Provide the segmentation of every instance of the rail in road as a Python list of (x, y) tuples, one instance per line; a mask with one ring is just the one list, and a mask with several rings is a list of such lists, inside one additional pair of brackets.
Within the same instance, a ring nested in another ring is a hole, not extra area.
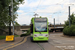
[[(31, 42), (29, 36), (25, 37), (24, 40), (21, 42), (11, 46), (7, 47), (2, 50), (13, 50), (12, 48), (17, 47), (18, 48), (18, 45), (19, 47), (22, 47), (23, 44), (25, 44), (25, 46), (26, 46), (26, 44), (28, 44), (28, 42), (31, 44), (30, 46), (32, 46), (28, 48), (28, 49), (35, 46), (38, 46), (39, 50), (50, 50), (50, 46), (54, 48), (56, 48), (54, 46), (51, 46), (49, 42)], [(26, 49), (27, 50), (26, 47), (24, 47), (24, 50)], [(15, 48), (14, 50), (16, 50)], [(29, 41), (26, 40), (29, 40)], [(33, 44), (35, 44), (33, 45)], [(35, 50), (37, 50), (35, 49)], [(32, 43), (32, 44), (31, 43)], [(20, 46), (21, 45), (21, 46)], [(53, 49), (52, 50), (53, 50)], [(57, 50), (57, 49), (56, 50)]]
[(38, 42), (37, 45), (42, 49), (40, 50), (45, 50)]
[(25, 50), (75, 50), (75, 38), (66, 37), (62, 36), (64, 34), (60, 33), (62, 34), (59, 33), (57, 34), (50, 34), (50, 38), (48, 42), (31, 42), (30, 39), (30, 35), (29, 37), (25, 37), (23, 41), (19, 43), (18, 43), (15, 45), (4, 48), (4, 50), (22, 50), (20, 49)]

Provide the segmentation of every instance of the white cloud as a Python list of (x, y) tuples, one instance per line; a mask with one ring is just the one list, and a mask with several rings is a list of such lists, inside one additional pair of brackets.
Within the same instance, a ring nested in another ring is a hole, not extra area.
[(49, 5), (58, 3), (62, 0), (42, 0), (40, 5)]
[(64, 24), (64, 20), (65, 22), (68, 18), (68, 15), (64, 14), (62, 15), (58, 15), (54, 17), (49, 17), (51, 18), (48, 17), (49, 21), (53, 24), (54, 24), (54, 19), (55, 17), (55, 24), (61, 24), (59, 23)]
[(54, 19), (55, 17), (55, 24), (61, 24), (59, 23), (64, 24), (68, 17), (68, 15), (64, 15), (66, 14), (63, 15), (54, 17), (54, 18), (52, 17), (46, 17), (48, 18), (48, 22), (52, 23), (53, 25), (54, 23)]
[(68, 20), (68, 15), (65, 15), (68, 13), (64, 14), (60, 16), (58, 16), (58, 22), (64, 24), (65, 21)]
[[(29, 7), (34, 9), (34, 7), (37, 7), (39, 5), (38, 9), (37, 10), (36, 13), (38, 13), (39, 14), (39, 16), (48, 17), (49, 20), (49, 22), (53, 23), (53, 16), (50, 16), (47, 13), (55, 13), (56, 12), (56, 15), (57, 13), (62, 12), (62, 15), (59, 15), (59, 17), (58, 16), (54, 16), (56, 20), (56, 23), (61, 23), (64, 24), (64, 21), (66, 21), (68, 19), (68, 14), (65, 14), (66, 12), (68, 12), (68, 7), (70, 3), (69, 1), (71, 1), (71, 0), (41, 0), (41, 3), (40, 0), (38, 0), (37, 2), (31, 2), (31, 3), (28, 3), (29, 0), (25, 0), (25, 4), (22, 5), (20, 5), (20, 8), (22, 7), (22, 8)], [(25, 14), (23, 10), (19, 10), (17, 12), (23, 13), (22, 14), (19, 14), (19, 16), (17, 20), (19, 24), (20, 23), (20, 24), (30, 24), (30, 21), (31, 21), (32, 16), (29, 16)], [(73, 7), (71, 7), (71, 12), (75, 12), (75, 9), (74, 6)], [(42, 6), (45, 7), (45, 9), (40, 9), (41, 7), (40, 6)], [(45, 12), (46, 14), (42, 14), (38, 12)], [(45, 6), (48, 6), (48, 7), (45, 7)], [(54, 14), (51, 14), (51, 15), (54, 15)], [(73, 0), (72, 0), (73, 3)], [(46, 12), (48, 12), (46, 13)], [(40, 3), (39, 2), (40, 2)], [(40, 8), (39, 7), (40, 7)], [(27, 10), (27, 9), (26, 9)], [(34, 15), (34, 14), (33, 15)]]
[(71, 13), (75, 12), (75, 7), (74, 6), (70, 6), (71, 10)]
[(32, 7), (30, 8), (34, 7), (37, 7), (39, 5), (39, 1), (41, 0), (36, 1), (38, 2), (33, 2), (28, 5), (28, 7)]
[(70, 0), (70, 3), (75, 3), (75, 0)]
[(17, 19), (16, 19), (18, 23), (22, 25), (23, 24), (25, 24), (29, 25), (32, 17), (30, 16), (28, 16), (24, 13), (21, 14), (20, 13)]
[(18, 13), (24, 13), (24, 11), (22, 10), (17, 10)]
[(28, 5), (28, 4), (27, 0), (24, 0), (24, 4), (20, 4), (19, 7), (24, 7)]
[(37, 11), (37, 13), (42, 12), (42, 13), (44, 12), (47, 13), (45, 12), (50, 13), (54, 13), (60, 11), (60, 12), (65, 11), (63, 12), (68, 12), (68, 7), (67, 6), (63, 6), (63, 7), (62, 9), (61, 5), (53, 5), (55, 6), (50, 6), (45, 9), (40, 10), (42, 9), (37, 9), (36, 13)]
[[(54, 18), (55, 18), (56, 23), (55, 21), (55, 23), (58, 24), (58, 23), (61, 24), (59, 23), (64, 24), (64, 20), (65, 22), (68, 18), (68, 15), (64, 14), (65, 15), (60, 15), (55, 17), (53, 18), (54, 17), (50, 16), (45, 15), (43, 16), (42, 14), (42, 17), (46, 17), (48, 18), (48, 22), (52, 23), (53, 25), (54, 23)], [(20, 14), (18, 18), (19, 19), (16, 19), (19, 24), (25, 24), (29, 25), (31, 21), (32, 16), (28, 16), (24, 13), (22, 14)]]

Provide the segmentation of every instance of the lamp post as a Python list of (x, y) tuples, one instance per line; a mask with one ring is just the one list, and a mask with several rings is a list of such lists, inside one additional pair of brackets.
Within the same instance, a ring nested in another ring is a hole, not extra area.
[(54, 19), (54, 30), (55, 28), (55, 17)]
[[(70, 17), (70, 5), (69, 8), (69, 28), (71, 26)], [(73, 4), (68, 4), (71, 5), (75, 5)]]
[(54, 20), (54, 31), (53, 31), (55, 34), (55, 17)]
[(70, 19), (70, 5), (69, 8), (69, 28), (71, 26)]
[[(11, 35), (11, 20), (9, 20), (9, 35)], [(10, 15), (9, 19), (11, 19), (11, 6), (9, 4), (9, 17)]]
[(13, 36), (14, 34), (14, 24), (13, 20), (14, 22), (13, 13), (13, 0), (11, 0), (12, 4), (11, 3), (12, 7), (12, 18), (13, 30)]

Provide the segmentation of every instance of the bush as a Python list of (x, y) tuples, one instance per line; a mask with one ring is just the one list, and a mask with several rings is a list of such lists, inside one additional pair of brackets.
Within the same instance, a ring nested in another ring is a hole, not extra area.
[(53, 32), (51, 29), (49, 32)]
[(69, 26), (66, 26), (63, 30), (64, 35), (68, 35)]
[(28, 30), (26, 34), (21, 34), (20, 37), (26, 36), (30, 35), (30, 30)]
[(5, 39), (7, 37), (5, 36), (0, 36), (0, 40)]
[(21, 34), (20, 37), (27, 36), (26, 34)]
[(75, 25), (71, 25), (71, 27), (67, 26), (63, 29), (63, 31), (64, 35), (75, 36)]
[(75, 29), (73, 29), (72, 32), (75, 37)]
[(70, 25), (72, 26), (68, 28), (70, 29), (67, 31), (69, 31), (68, 35), (70, 36), (74, 36), (73, 30), (75, 29), (75, 25)]

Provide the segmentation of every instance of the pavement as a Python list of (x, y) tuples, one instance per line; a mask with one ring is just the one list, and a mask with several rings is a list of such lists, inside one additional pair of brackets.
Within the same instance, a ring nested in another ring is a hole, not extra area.
[(40, 42), (41, 41), (37, 42), (31, 42), (30, 37), (25, 38), (28, 39), (24, 41), (24, 42), (17, 46), (16, 47), (12, 46), (13, 47), (6, 48), (3, 50), (60, 50), (49, 43), (47, 42), (42, 42), (44, 41)]
[(62, 34), (64, 33), (52, 33), (54, 34), (50, 34), (50, 38), (49, 42), (54, 46), (57, 48), (59, 48), (61, 50), (75, 50), (75, 37), (73, 36), (66, 36)]
[(6, 42), (5, 39), (0, 40), (0, 49), (2, 49), (6, 47), (11, 46), (22, 41), (24, 38), (25, 37), (15, 37), (15, 41), (10, 42), (12, 41), (8, 42)]
[[(74, 36), (68, 37), (70, 36), (64, 36), (63, 33), (50, 33), (49, 40), (48, 42), (31, 42), (30, 40), (30, 36), (27, 37), (27, 35), (24, 39), (24, 37), (16, 37), (14, 42), (5, 42), (4, 38), (3, 40), (0, 40), (0, 50), (4, 50), (2, 49), (7, 50), (75, 50), (75, 37)], [(23, 40), (23, 41), (22, 42), (22, 40)]]

